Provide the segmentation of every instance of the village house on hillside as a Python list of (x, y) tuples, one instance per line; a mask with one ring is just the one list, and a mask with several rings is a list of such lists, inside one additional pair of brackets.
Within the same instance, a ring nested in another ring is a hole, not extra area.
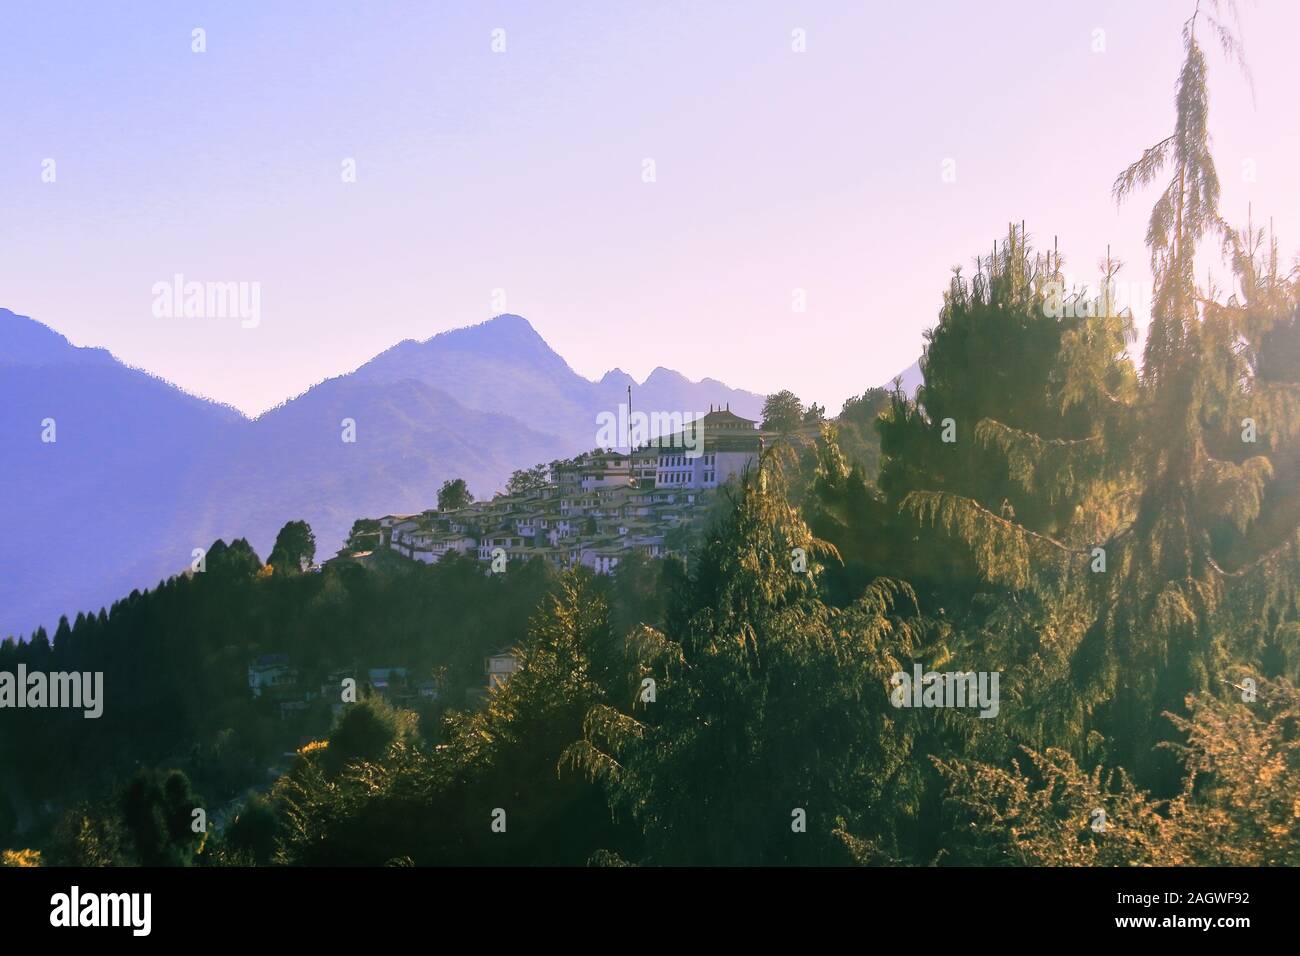
[(297, 679), (297, 671), (290, 665), (289, 656), (281, 653), (259, 655), (248, 667), (248, 684), (254, 698), (293, 686)]
[(375, 549), (387, 549), (413, 561), (435, 563), (454, 550), (490, 565), (542, 558), (560, 569), (580, 565), (602, 574), (612, 573), (629, 553), (636, 552), (650, 558), (663, 557), (672, 550), (666, 543), (671, 531), (683, 531), (702, 519), (703, 505), (712, 492), (756, 463), (766, 437), (756, 424), (725, 409), (713, 409), (678, 433), (657, 437), (628, 454), (610, 450), (590, 452), (552, 466), (549, 483), (522, 492), (505, 494), (455, 510), (386, 515), (379, 519)]
[(512, 649), (507, 649), (498, 652), (488, 657), (485, 662), (485, 669), (488, 690), (503, 687), (509, 680), (512, 675), (520, 670), (521, 662), (516, 652)]

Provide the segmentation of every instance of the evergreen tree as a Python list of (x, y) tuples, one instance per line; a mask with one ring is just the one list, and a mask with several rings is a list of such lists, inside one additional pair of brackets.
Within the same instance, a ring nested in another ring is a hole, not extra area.
[(437, 492), (437, 502), (439, 511), (449, 511), (458, 510), (466, 507), (473, 502), (474, 498), (463, 478), (445, 480)]
[(299, 520), (286, 523), (279, 532), (267, 563), (281, 573), (302, 573), (311, 567), (315, 559), (316, 544), (314, 534), (307, 522)]
[(804, 417), (805, 413), (802, 403), (794, 393), (788, 390), (784, 390), (766, 397), (762, 412), (762, 429), (788, 434), (797, 429)]
[[(693, 563), (698, 568), (689, 584), (689, 617), (669, 616), (668, 630), (643, 627), (630, 636), (633, 666), (630, 694), (592, 708), (585, 719), (583, 739), (566, 750), (563, 766), (579, 768), (606, 785), (613, 810), (628, 814), (645, 833), (641, 862), (659, 864), (769, 864), (847, 860), (841, 831), (850, 826), (879, 846), (882, 859), (898, 852), (898, 830), (913, 815), (919, 763), (909, 759), (912, 731), (894, 719), (887, 692), (889, 676), (916, 653), (921, 639), (909, 589), (891, 580), (875, 581), (852, 607), (836, 612), (816, 599), (821, 557), (834, 560), (834, 550), (815, 539), (786, 499), (776, 450), (768, 450), (759, 468), (742, 482), (732, 511), (714, 530)], [(807, 566), (793, 560), (796, 547), (805, 551)]]

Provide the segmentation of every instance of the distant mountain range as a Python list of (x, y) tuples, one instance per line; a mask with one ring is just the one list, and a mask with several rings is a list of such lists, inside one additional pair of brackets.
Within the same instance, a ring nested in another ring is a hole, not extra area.
[[(631, 384), (636, 409), (697, 412), (725, 404), (742, 417), (760, 418), (763, 397), (710, 379), (695, 382), (661, 367), (640, 384), (618, 369), (593, 382), (579, 375), (520, 316), (506, 315), (421, 342), (403, 341), (349, 374), (332, 378), (253, 420), (118, 361), (104, 349), (75, 347), (48, 326), (0, 309), (0, 579), (0, 635), (26, 635), (40, 624), (51, 630), (60, 615), (93, 610), (190, 566), (192, 551), (220, 538), (246, 537), (265, 559), (280, 527), (288, 520), (305, 518), (316, 532), (320, 558), (337, 551), (356, 517), (432, 508), (441, 481), (461, 476), (479, 497), (501, 490), (512, 470), (589, 450), (597, 445), (597, 413), (617, 410)], [(344, 418), (355, 421), (356, 442), (342, 441)], [(46, 419), (52, 421), (54, 442), (42, 442)]]

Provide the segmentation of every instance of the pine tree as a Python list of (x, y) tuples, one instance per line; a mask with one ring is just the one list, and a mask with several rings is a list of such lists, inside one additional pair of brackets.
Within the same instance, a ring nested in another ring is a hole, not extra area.
[[(842, 845), (848, 831), (882, 859), (900, 856), (900, 837), (915, 820), (925, 761), (912, 758), (917, 726), (897, 719), (888, 697), (889, 678), (920, 652), (925, 633), (908, 586), (884, 578), (872, 583), (850, 607), (829, 609), (817, 596), (823, 561), (834, 561), (834, 550), (814, 538), (786, 497), (779, 449), (769, 449), (740, 485), (732, 511), (715, 527), (692, 564), (688, 616), (669, 615), (668, 631), (644, 627), (632, 636), (635, 693), (590, 709), (581, 739), (566, 751), (562, 767), (582, 769), (606, 786), (614, 812), (630, 816), (644, 832), (644, 863), (717, 865), (810, 863), (849, 859)], [(653, 680), (653, 698), (642, 691)]]
[[(882, 424), (882, 490), (905, 511), (962, 542), (989, 587), (995, 611), (982, 614), (982, 653), (1013, 667), (1012, 694), (1024, 703), (1010, 710), (1014, 732), (1033, 742), (1057, 741), (1081, 755), (1090, 729), (1112, 737), (1122, 763), (1144, 778), (1173, 786), (1172, 768), (1151, 750), (1164, 733), (1157, 715), (1178, 708), (1186, 694), (1219, 687), (1227, 660), (1261, 663), (1294, 613), (1298, 502), (1280, 475), (1294, 476), (1295, 383), (1285, 380), (1290, 371), (1265, 364), (1266, 339), (1284, 348), (1295, 326), (1296, 283), (1259, 264), (1241, 236), (1227, 243), (1242, 292), (1224, 303), (1194, 282), (1193, 263), (1198, 241), (1209, 232), (1228, 235), (1217, 210), (1218, 182), (1208, 144), (1205, 58), (1196, 38), (1197, 17), (1205, 17), (1227, 51), (1239, 49), (1225, 26), (1198, 10), (1184, 27), (1185, 59), (1177, 87), (1175, 133), (1148, 149), (1115, 183), (1121, 199), (1167, 170), (1172, 176), (1153, 209), (1148, 234), (1155, 284), (1152, 319), (1139, 381), (1121, 356), (1131, 320), (1112, 309), (1109, 288), (1116, 266), (1107, 258), (1102, 295), (1093, 301), (1076, 295), (1061, 309), (1058, 259), (1032, 259), (1014, 230), (971, 284), (956, 278), (922, 364), (927, 378), (915, 405), (900, 400)], [(937, 433), (944, 418), (970, 429), (974, 440), (945, 446)], [(1272, 430), (1257, 442), (1249, 426), (1263, 422)], [(1001, 356), (1016, 341), (1025, 342), (1019, 355)]]

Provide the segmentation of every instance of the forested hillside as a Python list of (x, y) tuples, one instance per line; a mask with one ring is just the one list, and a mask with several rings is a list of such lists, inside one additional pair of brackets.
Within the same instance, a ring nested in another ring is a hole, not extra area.
[[(0, 649), (0, 670), (19, 660), (105, 672), (116, 696), (101, 721), (31, 719), (0, 755), (38, 801), (83, 789), (87, 799), (13, 845), (38, 849), (48, 862), (309, 865), (629, 864), (652, 865), (1300, 865), (1300, 274), (1283, 266), (1276, 242), (1249, 223), (1235, 228), (1222, 219), (1207, 129), (1206, 62), (1190, 20), (1172, 133), (1144, 151), (1114, 184), (1118, 201), (1158, 188), (1148, 230), (1154, 309), (1138, 362), (1132, 317), (1110, 298), (1119, 264), (1105, 260), (1094, 289), (1065, 288), (1062, 253), (1039, 251), (1018, 223), (972, 271), (952, 276), (920, 365), (925, 380), (916, 393), (867, 391), (830, 424), (790, 419), (791, 440), (769, 443), (687, 559), (622, 564), (612, 578), (529, 565), (495, 576), (459, 558), (411, 571), (335, 566), (316, 576), (265, 568), (243, 543), (212, 550), (207, 573), (175, 580), (33, 644)], [(237, 797), (283, 745), (284, 727), (249, 705), (239, 675), (250, 656), (274, 649), (306, 661), (322, 675), (386, 655), (469, 686), (487, 652), (515, 646), (521, 667), (478, 706), (450, 701), (423, 715), (372, 695), (346, 707), (219, 827), (197, 834), (186, 825), (192, 808)], [(1235, 278), (1226, 292), (1195, 281), (1197, 250), (1219, 246)], [(943, 696), (943, 677), (980, 675), (980, 706)], [(232, 746), (242, 762), (219, 773), (221, 746)]]

